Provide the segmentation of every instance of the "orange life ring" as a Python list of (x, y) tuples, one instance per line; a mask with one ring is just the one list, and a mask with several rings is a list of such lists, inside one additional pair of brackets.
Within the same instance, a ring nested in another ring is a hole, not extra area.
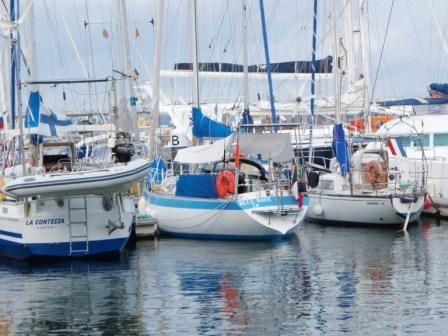
[(368, 162), (367, 169), (367, 179), (370, 184), (374, 184), (379, 182), (378, 181), (382, 173), (383, 173), (381, 164), (377, 161), (371, 160), (373, 161)]
[(216, 181), (216, 188), (218, 196), (222, 198), (223, 197), (230, 193), (234, 193), (235, 191), (235, 179), (234, 175), (231, 171), (225, 170), (220, 172), (217, 176)]

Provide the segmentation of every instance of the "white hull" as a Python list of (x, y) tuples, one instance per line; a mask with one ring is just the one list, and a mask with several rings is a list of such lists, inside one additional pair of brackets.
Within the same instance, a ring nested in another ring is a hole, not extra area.
[(117, 165), (107, 168), (89, 171), (78, 171), (63, 173), (50, 173), (39, 175), (28, 176), (17, 178), (8, 182), (3, 188), (3, 193), (15, 198), (29, 197), (39, 195), (65, 195), (102, 194), (109, 192), (119, 192), (128, 189), (134, 182), (144, 178), (148, 174), (150, 167), (150, 162), (142, 159), (138, 159), (123, 165)]
[(114, 253), (120, 252), (126, 243), (130, 235), (134, 211), (134, 203), (131, 197), (124, 197), (120, 200), (118, 196), (113, 197), (107, 202), (112, 208), (102, 206), (104, 202), (102, 196), (86, 196), (85, 202), (83, 197), (47, 198), (37, 199), (29, 201), (28, 206), (23, 202), (0, 202), (0, 254), (15, 258), (24, 259), (39, 257), (75, 257)]
[(300, 210), (293, 196), (284, 196), (284, 214), (277, 213), (277, 198), (273, 196), (262, 196), (256, 192), (251, 192), (239, 195), (237, 200), (227, 199), (203, 199), (184, 197), (169, 196), (149, 192), (146, 196), (150, 210), (157, 219), (159, 230), (163, 233), (187, 237), (235, 239), (266, 239), (285, 236), (292, 233), (304, 220), (307, 209), (307, 199), (305, 198), (305, 204)]
[(355, 196), (323, 194), (310, 192), (308, 195), (310, 202), (307, 218), (312, 221), (327, 223), (354, 225), (385, 225), (396, 226), (404, 223), (406, 217), (409, 211), (410, 215), (409, 221), (413, 222), (417, 221), (422, 211), (424, 199), (424, 195), (419, 195), (415, 203), (402, 203), (399, 196), (394, 197)]

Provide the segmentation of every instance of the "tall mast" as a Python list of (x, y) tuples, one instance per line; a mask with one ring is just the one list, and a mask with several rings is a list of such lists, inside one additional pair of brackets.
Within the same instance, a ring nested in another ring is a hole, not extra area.
[(365, 118), (366, 131), (370, 133), (371, 129), (369, 119), (370, 102), (369, 101), (369, 89), (368, 89), (370, 81), (369, 66), (369, 46), (368, 37), (369, 33), (368, 18), (368, 11), (367, 0), (359, 0), (360, 20), (360, 35), (361, 67), (361, 73), (363, 76), (364, 83), (363, 102), (363, 107)]
[[(268, 40), (264, 8), (264, 4), (263, 0), (259, 0), (260, 10), (261, 23), (262, 27), (263, 39), (265, 55), (267, 72), (269, 91), (270, 103), (271, 109), (272, 123), (275, 124), (277, 123), (277, 119), (274, 99), (273, 88), (270, 59), (269, 52)], [(277, 128), (273, 126), (273, 131), (276, 132)]]
[(335, 88), (335, 104), (336, 120), (336, 124), (340, 124), (341, 120), (340, 112), (341, 108), (340, 100), (341, 92), (339, 70), (339, 59), (338, 44), (337, 23), (336, 0), (333, 0), (333, 11), (332, 15), (333, 35), (333, 72)]
[(157, 8), (155, 24), (155, 49), (153, 73), (152, 96), (151, 123), (150, 134), (149, 138), (150, 152), (150, 158), (151, 160), (155, 159), (157, 152), (157, 146), (155, 138), (156, 128), (155, 126), (158, 124), (159, 117), (160, 99), (160, 80), (161, 46), (163, 20), (164, 0), (158, 0), (157, 4)]
[[(16, 70), (17, 50), (18, 46), (17, 45), (17, 41), (16, 37), (17, 31), (11, 30), (10, 33), (10, 67), (11, 65), (10, 72), (10, 81), (11, 79), (10, 88), (10, 109), (11, 107), (10, 116), (11, 128), (13, 129), (15, 128), (16, 110)], [(15, 0), (10, 0), (9, 10), (11, 22), (15, 22), (17, 18), (16, 11)]]
[[(88, 82), (89, 97), (90, 113), (94, 113), (94, 110), (92, 106), (92, 92), (95, 100), (95, 113), (99, 111), (96, 110), (99, 108), (97, 91), (96, 84), (92, 83)], [(96, 71), (95, 70), (95, 66), (93, 53), (93, 49), (91, 33), (90, 28), (87, 32), (88, 36), (89, 46), (89, 50), (91, 66), (91, 73), (89, 69), (88, 73), (88, 78), (95, 78)], [(85, 0), (86, 19), (88, 24), (90, 22), (89, 9), (87, 0)]]
[(346, 33), (346, 38), (347, 44), (346, 42), (347, 54), (347, 60), (346, 62), (348, 70), (348, 75), (350, 80), (350, 84), (356, 83), (355, 59), (354, 42), (353, 35), (354, 31), (353, 26), (353, 16), (352, 12), (353, 4), (352, 0), (347, 0), (346, 11), (345, 25)]
[[(19, 127), (20, 134), (19, 137), (19, 156), (22, 167), (23, 176), (26, 176), (26, 167), (24, 157), (24, 140), (23, 119), (22, 112), (20, 70), (21, 60), (20, 47), (20, 36), (19, 29), (14, 29), (11, 33), (12, 40), (11, 41), (11, 118), (13, 129), (15, 125), (15, 112), (17, 112), (17, 120)], [(10, 0), (10, 12), (11, 22), (17, 22), (20, 11), (20, 0)]]
[(244, 112), (249, 113), (249, 88), (248, 65), (248, 59), (247, 36), (247, 30), (248, 26), (247, 19), (247, 0), (242, 0), (242, 34), (243, 34), (242, 38), (243, 60), (243, 87), (244, 93), (243, 91), (244, 99), (243, 103), (244, 105)]
[(312, 48), (312, 57), (311, 88), (310, 111), (310, 119), (309, 146), (308, 161), (313, 163), (313, 155), (314, 153), (312, 145), (313, 133), (315, 109), (315, 85), (316, 63), (317, 36), (317, 20), (318, 0), (314, 0), (313, 9), (313, 25)]
[(129, 34), (128, 30), (127, 9), (126, 5), (125, 0), (119, 0), (120, 8), (120, 14), (121, 18), (120, 23), (121, 33), (123, 41), (125, 62), (123, 64), (126, 68), (125, 73), (127, 77), (127, 80), (129, 92), (129, 101), (131, 109), (131, 113), (133, 124), (133, 128), (135, 131), (135, 136), (137, 141), (139, 140), (139, 136), (138, 121), (136, 109), (136, 100), (134, 86), (133, 72), (131, 61), (130, 49)]
[(192, 49), (193, 80), (192, 91), (193, 105), (198, 108), (200, 107), (199, 92), (199, 75), (198, 52), (198, 42), (197, 35), (198, 31), (197, 10), (197, 4), (196, 0), (190, 0), (189, 4), (190, 10), (191, 29)]

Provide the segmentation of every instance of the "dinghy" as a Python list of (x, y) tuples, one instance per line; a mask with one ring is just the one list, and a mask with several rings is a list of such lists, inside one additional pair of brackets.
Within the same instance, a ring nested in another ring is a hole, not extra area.
[(84, 170), (68, 172), (60, 172), (22, 177), (14, 179), (7, 183), (2, 189), (3, 193), (14, 198), (30, 197), (39, 195), (43, 196), (58, 195), (79, 195), (88, 193), (91, 194), (103, 194), (109, 192), (122, 192), (131, 187), (132, 183), (143, 178), (149, 172), (150, 162), (143, 159), (137, 159), (126, 164), (120, 165), (115, 165), (105, 168), (89, 170)]

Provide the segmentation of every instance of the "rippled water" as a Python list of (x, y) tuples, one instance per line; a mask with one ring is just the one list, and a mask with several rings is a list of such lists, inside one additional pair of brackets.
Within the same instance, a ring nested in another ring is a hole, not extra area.
[(199, 241), (172, 239), (138, 242), (137, 247), (119, 260), (97, 262), (83, 261), (32, 266), (0, 259), (0, 335), (11, 334), (45, 335), (49, 334), (128, 335), (172, 335), (179, 334), (198, 335), (246, 334), (255, 335), (337, 335), (345, 333), (368, 335), (434, 334), (445, 335), (448, 327), (448, 223), (424, 219), (422, 224), (412, 227), (407, 235), (390, 229), (337, 228), (307, 224), (299, 231), (296, 238), (276, 243)]

